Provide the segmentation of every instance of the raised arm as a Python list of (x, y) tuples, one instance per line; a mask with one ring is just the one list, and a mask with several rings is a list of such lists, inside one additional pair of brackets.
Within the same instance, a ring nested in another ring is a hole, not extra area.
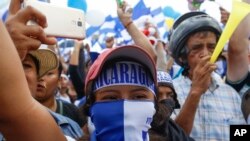
[[(250, 35), (250, 14), (248, 14), (245, 18), (239, 25), (233, 34), (231, 38), (229, 43), (228, 54), (228, 61), (227, 76), (227, 80), (234, 82), (240, 81), (246, 77), (249, 70), (248, 66), (249, 64), (248, 56), (249, 50), (248, 51), (249, 45), (249, 39), (248, 39)], [(248, 3), (250, 3), (250, 1), (248, 0)]]
[(133, 22), (132, 17), (131, 19), (132, 13), (128, 12), (125, 10), (128, 5), (127, 4), (124, 0), (122, 4), (123, 5), (119, 5), (118, 1), (117, 4), (117, 13), (119, 17), (121, 22), (124, 26), (128, 32), (131, 36), (135, 43), (137, 45), (141, 47), (148, 52), (155, 61), (156, 63), (157, 57), (155, 51), (152, 46), (150, 42), (146, 36), (141, 32)]
[[(0, 108), (0, 130), (6, 139), (11, 141), (20, 140), (31, 141), (57, 140), (61, 141), (66, 140), (61, 131), (51, 116), (46, 109), (32, 98), (24, 73), (20, 58), (23, 59), (29, 50), (37, 49), (41, 43), (46, 43), (51, 44), (55, 43), (55, 40), (46, 36), (42, 28), (46, 26), (46, 18), (38, 11), (31, 7), (20, 10), (22, 0), (12, 0), (9, 9), (9, 16), (6, 25), (9, 35), (2, 22), (0, 22), (0, 43), (1, 41), (0, 64), (1, 68), (0, 73), (1, 80), (0, 81), (0, 101), (1, 105)], [(39, 21), (39, 25), (33, 26), (26, 26), (27, 21), (34, 18)], [(14, 43), (11, 41), (10, 34)], [(33, 129), (39, 129), (39, 133), (38, 131)]]
[[(0, 40), (1, 44), (0, 59), (0, 67), (1, 65), (0, 74), (0, 104), (1, 102), (0, 111), (0, 130), (3, 134), (6, 139), (10, 141), (22, 140), (29, 141), (35, 141), (55, 140), (62, 141), (66, 140), (59, 128), (56, 124), (54, 120), (50, 115), (46, 109), (33, 99), (30, 93), (28, 86), (20, 60), (18, 54), (12, 41), (1, 20), (0, 25)], [(39, 132), (35, 129), (39, 129)]]
[[(82, 44), (84, 43), (77, 41), (75, 41), (74, 49), (70, 57), (70, 60), (68, 72), (70, 74), (70, 78), (72, 81), (74, 87), (77, 93), (77, 95), (78, 99), (84, 96), (84, 87), (83, 89), (84, 83), (84, 78), (85, 72), (80, 68), (82, 67), (86, 68), (85, 62), (83, 57), (79, 55), (83, 52), (80, 50), (84, 50), (82, 48)], [(79, 61), (83, 62), (84, 64), (84, 66), (83, 67), (80, 63), (79, 65)]]
[[(40, 12), (34, 8), (33, 8), (29, 6), (27, 8), (21, 9), (21, 2), (24, 0), (11, 0), (10, 6), (9, 9), (9, 15), (7, 20), (5, 24), (8, 31), (15, 45), (21, 59), (24, 59), (26, 55), (29, 50), (33, 50), (40, 46), (42, 43), (45, 44), (52, 45), (56, 43), (56, 39), (55, 38), (46, 36), (45, 31), (44, 33), (43, 27), (44, 29), (47, 25), (46, 17)], [(27, 25), (28, 20), (34, 20), (36, 21), (38, 25)]]
[[(202, 95), (206, 92), (211, 82), (211, 73), (216, 69), (216, 65), (209, 62), (210, 56), (208, 56), (201, 58), (201, 59), (191, 75), (192, 84), (188, 95), (182, 107), (180, 112), (177, 116), (175, 120), (175, 121), (179, 126), (183, 128), (187, 135), (189, 135), (190, 134), (192, 130), (196, 112), (199, 105), (200, 99)], [(179, 92), (177, 91), (176, 91), (177, 93)]]
[(157, 59), (156, 66), (157, 70), (160, 70), (167, 71), (167, 55), (165, 50), (164, 49), (164, 45), (162, 41), (160, 39), (159, 30), (158, 32), (157, 27), (153, 27), (157, 30), (156, 31), (155, 35), (154, 35), (157, 40), (156, 47), (155, 45), (155, 50), (157, 55)]

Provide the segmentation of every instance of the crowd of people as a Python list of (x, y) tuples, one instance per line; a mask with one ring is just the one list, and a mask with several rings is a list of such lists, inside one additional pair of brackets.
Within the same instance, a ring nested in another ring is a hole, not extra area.
[[(221, 141), (230, 141), (230, 125), (241, 125), (250, 124), (250, 19), (249, 15), (240, 23), (228, 42), (227, 49), (222, 52), (217, 63), (211, 63), (210, 58), (223, 31), (222, 25), (227, 24), (230, 13), (221, 8), (221, 23), (217, 21), (204, 12), (194, 11), (183, 14), (174, 23), (167, 41), (161, 41), (156, 25), (146, 20), (144, 28), (152, 32), (150, 39), (133, 21), (131, 12), (126, 12), (127, 4), (124, 0), (121, 4), (117, 2), (117, 14), (121, 22), (133, 40), (133, 44), (117, 46), (114, 37), (106, 37), (106, 49), (99, 53), (90, 52), (91, 46), (75, 39), (73, 49), (68, 60), (64, 60), (60, 53), (56, 37), (47, 37), (44, 29), (48, 26), (44, 15), (33, 7), (21, 8), (22, 0), (11, 0), (8, 17), (5, 23), (0, 21), (0, 40), (1, 44), (0, 59), (0, 141), (14, 141), (18, 140), (25, 141), (105, 141), (109, 140), (116, 141), (204, 141), (212, 140)], [(226, 67), (218, 66), (221, 57), (225, 60)], [(30, 19), (37, 21), (37, 25), (26, 25)], [(225, 73), (221, 75), (217, 68), (222, 68)], [(242, 0), (249, 4), (249, 0)]]

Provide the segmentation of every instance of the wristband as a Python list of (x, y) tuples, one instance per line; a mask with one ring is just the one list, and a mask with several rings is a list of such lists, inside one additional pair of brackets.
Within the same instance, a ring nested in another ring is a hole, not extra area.
[(123, 27), (127, 28), (125, 29), (127, 29), (129, 25), (133, 23), (133, 21), (131, 21)]

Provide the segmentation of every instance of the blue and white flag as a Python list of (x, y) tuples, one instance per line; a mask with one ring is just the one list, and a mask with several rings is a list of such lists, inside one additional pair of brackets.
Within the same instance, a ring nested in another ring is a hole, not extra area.
[(154, 9), (151, 11), (151, 15), (155, 24), (156, 24), (158, 31), (159, 31), (161, 40), (166, 41), (167, 41), (168, 33), (169, 29), (167, 28), (165, 20), (166, 20), (166, 18), (163, 12), (162, 7), (157, 7), (159, 8)]
[(1, 0), (0, 3), (0, 15), (2, 20), (5, 21), (7, 17), (8, 13), (8, 9), (10, 1), (8, 0)]
[(151, 123), (153, 119), (153, 116), (155, 112), (154, 103), (153, 101), (141, 100), (117, 100), (113, 101), (101, 102), (97, 102), (92, 105), (90, 112), (90, 116), (93, 123), (95, 127), (94, 136), (98, 141), (149, 141), (148, 129), (151, 127)]
[(150, 14), (150, 8), (147, 8), (143, 0), (140, 0), (135, 6), (133, 9), (133, 13), (132, 18), (133, 19), (135, 20), (144, 15), (146, 15)]

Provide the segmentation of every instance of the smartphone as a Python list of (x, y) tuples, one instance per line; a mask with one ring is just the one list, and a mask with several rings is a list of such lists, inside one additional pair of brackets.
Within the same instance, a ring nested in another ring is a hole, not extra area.
[[(38, 1), (32, 0), (24, 0), (23, 5), (23, 7), (31, 6), (35, 8), (45, 15), (46, 17), (48, 26), (44, 29), (46, 34), (49, 36), (60, 37), (62, 37), (74, 39), (84, 39), (85, 37), (85, 30), (86, 32), (85, 25), (85, 14), (83, 10), (67, 7), (62, 7), (45, 2)], [(31, 25), (37, 23), (34, 21), (30, 20), (27, 24)]]

